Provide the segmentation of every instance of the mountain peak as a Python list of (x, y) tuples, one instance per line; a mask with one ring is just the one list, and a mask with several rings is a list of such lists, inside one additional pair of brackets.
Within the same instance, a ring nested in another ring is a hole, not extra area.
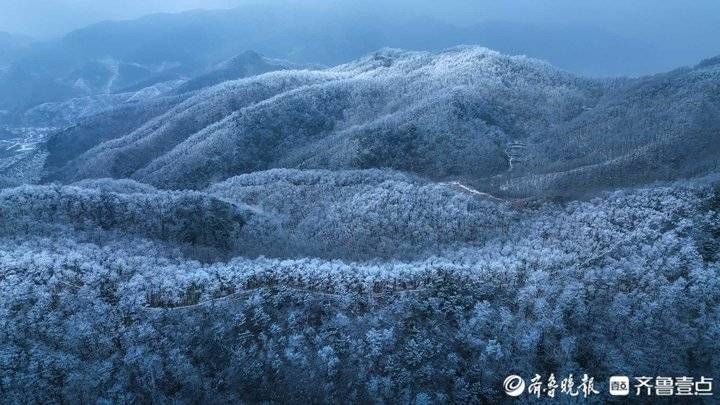
[(241, 67), (245, 67), (249, 65), (257, 65), (263, 63), (268, 60), (260, 54), (252, 50), (247, 50), (229, 59), (224, 61), (217, 65), (217, 68), (221, 69), (225, 69)]

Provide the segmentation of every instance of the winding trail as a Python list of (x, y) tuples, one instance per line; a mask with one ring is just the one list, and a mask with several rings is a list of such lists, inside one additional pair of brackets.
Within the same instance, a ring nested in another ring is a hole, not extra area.
[(446, 183), (438, 183), (440, 184), (449, 186), (457, 188), (463, 191), (480, 197), (489, 199), (498, 202), (507, 202), (508, 200), (497, 197), (491, 194), (479, 191), (463, 184), (457, 181)]

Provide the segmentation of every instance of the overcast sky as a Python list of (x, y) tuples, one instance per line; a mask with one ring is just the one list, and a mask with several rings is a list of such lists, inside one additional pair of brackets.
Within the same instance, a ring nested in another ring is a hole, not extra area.
[(0, 30), (29, 35), (38, 38), (53, 36), (102, 20), (135, 18), (146, 14), (160, 12), (175, 12), (199, 8), (213, 9), (234, 7), (249, 3), (271, 3), (292, 2), (321, 7), (326, 7), (382, 13), (388, 18), (428, 15), (464, 24), (478, 23), (487, 20), (497, 20), (538, 24), (580, 24), (597, 26), (629, 38), (656, 43), (666, 43), (671, 46), (702, 48), (709, 56), (720, 51), (720, 0), (430, 0), (0, 0)]
[(43, 38), (60, 35), (74, 29), (80, 28), (98, 21), (135, 18), (148, 14), (162, 12), (176, 12), (200, 8), (205, 9), (218, 9), (235, 7), (250, 2), (246, 0), (0, 0), (0, 31), (5, 31)]

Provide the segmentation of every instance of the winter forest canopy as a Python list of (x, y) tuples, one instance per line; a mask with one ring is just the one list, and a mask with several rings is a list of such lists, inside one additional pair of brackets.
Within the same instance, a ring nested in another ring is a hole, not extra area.
[[(719, 377), (720, 363), (720, 57), (668, 72), (635, 78), (599, 78), (577, 75), (539, 60), (467, 45), (429, 51), (382, 48), (334, 64), (339, 47), (299, 47), (252, 25), (242, 52), (212, 36), (196, 37), (198, 27), (170, 14), (127, 22), (98, 24), (37, 48), (8, 38), (14, 52), (0, 59), (0, 307), (0, 403), (493, 403), (507, 400), (502, 383), (507, 375), (593, 375), (600, 403), (606, 399), (609, 375)], [(163, 30), (197, 40), (161, 53), (123, 41), (152, 33), (147, 43), (162, 44)], [(233, 21), (239, 11), (211, 13), (215, 21)], [(104, 36), (120, 38), (117, 43), (95, 40)]]

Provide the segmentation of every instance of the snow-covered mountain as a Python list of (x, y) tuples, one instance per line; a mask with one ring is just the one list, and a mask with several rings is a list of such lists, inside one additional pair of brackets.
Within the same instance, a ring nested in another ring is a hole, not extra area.
[(434, 54), (386, 50), (332, 69), (281, 71), (228, 82), (199, 91), (177, 105), (122, 132), (106, 128), (108, 135), (89, 141), (83, 151), (69, 156), (63, 145), (76, 138), (78, 130), (71, 129), (57, 135), (49, 145), (48, 179), (69, 182), (87, 178), (128, 178), (166, 188), (201, 188), (240, 174), (273, 168), (334, 169), (392, 168), (443, 181), (459, 179), (485, 191), (515, 196), (544, 195), (577, 195), (587, 191), (705, 174), (717, 168), (720, 145), (716, 140), (720, 105), (716, 96), (720, 80), (720, 65), (711, 62), (657, 76), (636, 79), (598, 80), (576, 77), (537, 60), (503, 55), (483, 48), (463, 47)]
[(184, 84), (184, 79), (154, 84), (136, 91), (130, 91), (122, 93), (108, 93), (75, 98), (67, 101), (41, 104), (26, 111), (23, 115), (22, 122), (27, 125), (49, 125), (61, 128), (71, 126), (83, 120), (111, 110), (123, 108), (128, 105), (144, 102), (164, 96)]
[[(26, 111), (21, 118), (21, 122), (26, 125), (49, 125), (62, 128), (72, 126), (82, 121), (105, 112), (156, 101), (164, 97), (168, 103), (172, 99), (182, 99), (188, 97), (190, 93), (227, 81), (253, 76), (264, 73), (279, 70), (298, 68), (298, 66), (286, 62), (268, 59), (252, 51), (248, 51), (212, 67), (192, 78), (179, 78), (172, 80), (158, 82), (159, 78), (154, 77), (145, 82), (140, 82), (128, 87), (121, 86), (117, 84), (105, 83), (108, 89), (100, 94), (93, 95), (71, 99), (67, 101), (41, 104)], [(92, 94), (97, 92), (87, 91)]]
[(147, 16), (136, 20), (103, 22), (72, 32), (57, 40), (32, 44), (19, 52), (0, 56), (0, 66), (7, 65), (0, 77), (0, 109), (19, 114), (40, 104), (108, 93), (125, 92), (128, 87), (142, 86), (196, 76), (213, 66), (248, 50), (253, 50), (269, 57), (292, 61), (296, 63), (334, 65), (347, 62), (385, 46), (435, 52), (459, 44), (479, 44), (511, 54), (525, 54), (551, 61), (558, 66), (578, 72), (599, 75), (637, 74), (658, 70), (657, 66), (668, 66), (667, 56), (654, 50), (651, 45), (625, 38), (599, 28), (557, 24), (543, 26), (497, 21), (466, 27), (453, 25), (436, 18), (422, 17), (388, 21), (377, 15), (359, 15), (339, 7), (322, 14), (301, 2), (281, 5), (263, 4), (249, 5), (230, 10), (202, 11)]
[(629, 375), (710, 375), (720, 368), (720, 97), (720, 65), (717, 58), (668, 73), (636, 79), (599, 80), (580, 77), (527, 57), (509, 56), (480, 47), (461, 47), (435, 53), (385, 49), (333, 68), (304, 68), (246, 53), (165, 87), (148, 81), (122, 92), (39, 106), (25, 117), (71, 125), (48, 135), (8, 128), (2, 140), (22, 139), (27, 150), (0, 160), (0, 392), (8, 402), (315, 403), (497, 403), (507, 399), (501, 385), (508, 374), (535, 372), (595, 376), (600, 400), (609, 400), (603, 381), (621, 371)]

